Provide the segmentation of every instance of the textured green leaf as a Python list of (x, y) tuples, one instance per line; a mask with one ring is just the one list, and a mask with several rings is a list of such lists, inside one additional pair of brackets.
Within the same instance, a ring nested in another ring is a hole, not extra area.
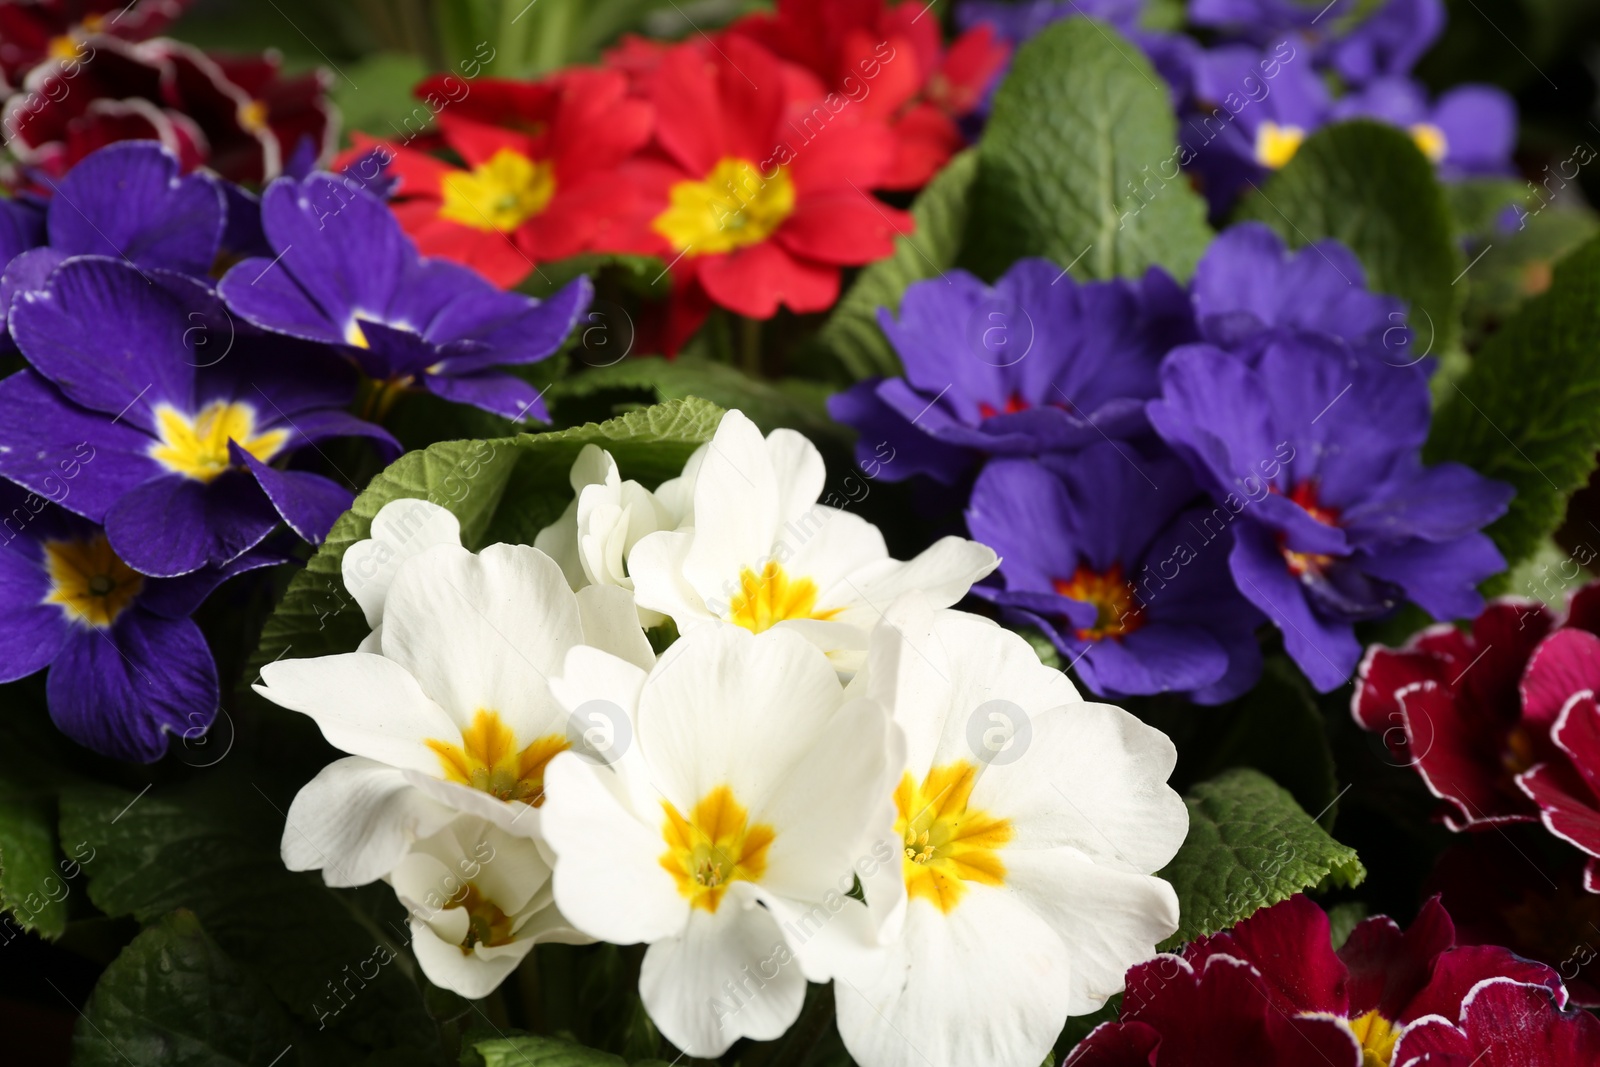
[(1488, 530), (1512, 567), (1528, 557), (1562, 522), (1569, 496), (1588, 481), (1600, 443), (1600, 263), (1600, 238), (1593, 239), (1558, 264), (1549, 290), (1531, 300), (1490, 337), (1463, 378), (1451, 386), (1436, 415), (1426, 454), (1430, 461), (1452, 460), (1466, 464), (1488, 477), (1508, 482), (1518, 490), (1508, 512)]
[(348, 545), (369, 535), (372, 517), (391, 500), (420, 497), (450, 509), (461, 519), (463, 542), (472, 547), (501, 541), (531, 543), (538, 529), (557, 518), (570, 499), (569, 468), (585, 444), (596, 443), (611, 450), (625, 476), (652, 486), (679, 473), (691, 452), (712, 436), (723, 410), (703, 399), (674, 400), (604, 422), (544, 433), (475, 441), (449, 441), (403, 456), (376, 477), (339, 520), (304, 570), (292, 579), (280, 603), (266, 623), (253, 667), (286, 655), (309, 656), (352, 650), (368, 632), (362, 612), (343, 586), (339, 564)]
[(57, 843), (57, 791), (77, 778), (71, 773), (72, 755), (64, 751), (68, 745), (47, 717), (41, 678), (0, 687), (0, 704), (6, 711), (0, 718), (0, 913), (0, 929), (12, 936), (18, 926), (54, 940), (66, 930), (69, 899), (81, 873), (80, 859), (91, 852), (73, 840), (69, 856), (61, 856)]
[(557, 409), (564, 398), (591, 396), (615, 390), (640, 390), (649, 392), (656, 401), (701, 397), (725, 409), (738, 408), (767, 433), (782, 426), (797, 430), (814, 440), (829, 437), (845, 439), (845, 431), (826, 414), (825, 400), (835, 390), (824, 384), (803, 379), (755, 380), (727, 363), (685, 357), (669, 360), (659, 357), (630, 358), (571, 376), (550, 390), (549, 397)]
[[(418, 990), (404, 970), (403, 925), (377, 921), (356, 905), (365, 891), (337, 891), (327, 888), (316, 873), (293, 873), (284, 868), (278, 848), (284, 828), (283, 804), (229, 774), (177, 786), (158, 786), (141, 795), (106, 786), (84, 786), (62, 794), (61, 828), (65, 840), (89, 840), (96, 853), (86, 865), (89, 899), (110, 916), (130, 915), (147, 925), (178, 909), (191, 909), (225, 953), (259, 977), (309, 1029), (372, 1048), (403, 1046), (426, 1049), (438, 1041)], [(401, 916), (386, 886), (372, 889), (372, 900), (385, 899), (390, 920)]]
[(525, 1035), (519, 1036), (499, 1037), (477, 1042), (472, 1046), (485, 1067), (627, 1067), (625, 1059), (558, 1038)]
[(1418, 352), (1447, 353), (1459, 343), (1463, 290), (1453, 283), (1466, 265), (1457, 246), (1455, 220), (1430, 163), (1405, 132), (1375, 122), (1359, 121), (1327, 127), (1307, 139), (1287, 166), (1241, 204), (1240, 215), (1271, 225), (1292, 247), (1327, 238), (1337, 239), (1352, 250), (1366, 269), (1368, 288), (1405, 299)]
[(1325, 882), (1333, 886), (1352, 887), (1363, 880), (1366, 872), (1353, 850), (1335, 841), (1296, 804), (1290, 794), (1255, 769), (1236, 769), (1194, 787), (1185, 799), (1190, 815), (1190, 833), (1176, 857), (1159, 874), (1173, 885), (1180, 902), (1180, 929), (1165, 944), (1170, 947), (1231, 926), (1258, 910)]
[(283, 1060), (293, 1041), (289, 1022), (264, 985), (230, 959), (204, 931), (194, 913), (178, 910), (139, 934), (102, 975), (74, 1032), (74, 1063), (80, 1067), (124, 1067), (128, 1064), (160, 1064), (164, 1067), (264, 1067)]
[(961, 262), (991, 280), (1023, 256), (1045, 256), (1062, 265), (1074, 264), (1075, 277), (1096, 278), (1139, 275), (1155, 264), (1186, 280), (1211, 239), (1205, 204), (1178, 169), (1178, 139), (1167, 86), (1136, 46), (1097, 21), (1075, 17), (1051, 24), (1018, 51), (1011, 71), (998, 94), (981, 144)]
[(901, 372), (901, 362), (879, 326), (878, 311), (884, 306), (896, 312), (908, 285), (937, 276), (955, 265), (967, 222), (970, 192), (977, 172), (977, 152), (971, 149), (955, 157), (920, 194), (910, 209), (915, 222), (915, 233), (896, 237), (894, 254), (865, 268), (834, 309), (817, 337), (818, 344), (835, 357), (853, 381), (875, 376), (895, 376)]

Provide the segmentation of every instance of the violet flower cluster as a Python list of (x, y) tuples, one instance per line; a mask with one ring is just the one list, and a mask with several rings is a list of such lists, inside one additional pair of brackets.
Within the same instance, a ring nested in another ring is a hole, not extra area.
[(285, 560), (295, 537), (318, 544), (352, 500), (354, 488), (323, 451), (332, 438), (366, 438), (389, 460), (401, 450), (390, 433), (350, 412), (364, 376), (385, 390), (422, 389), (510, 416), (543, 416), (536, 391), (498, 367), (540, 360), (555, 351), (591, 297), (584, 278), (544, 302), (502, 292), (462, 267), (422, 259), (380, 200), (325, 173), (281, 177), (260, 198), (204, 173), (181, 174), (177, 159), (153, 142), (123, 142), (100, 149), (55, 182), (48, 200), (0, 200), (0, 349), (26, 362), (0, 386), (0, 682), (44, 671), (51, 715), (62, 732), (102, 754), (149, 762), (165, 754), (170, 734), (197, 739), (216, 717), (220, 697), (216, 664), (192, 613), (226, 578)]
[(1458, 85), (1435, 98), (1413, 74), (1414, 67), (1446, 28), (1444, 0), (1385, 0), (1377, 6), (1342, 0), (1323, 5), (1284, 0), (1194, 0), (1185, 11), (1190, 28), (1205, 36), (1206, 46), (1191, 35), (1144, 29), (1145, 0), (968, 0), (957, 8), (956, 22), (963, 30), (984, 24), (1015, 46), (1058, 19), (1085, 15), (1112, 24), (1142, 49), (1169, 87), (1180, 121), (1176, 163), (1194, 174), (1219, 217), (1244, 192), (1289, 162), (1305, 139), (1324, 125), (1356, 118), (1372, 119), (1407, 131), (1444, 180), (1510, 173), (1518, 119), (1514, 102), (1506, 92), (1488, 85)]
[(1002, 557), (997, 580), (974, 588), (1010, 621), (1038, 626), (1096, 694), (1117, 697), (1178, 691), (1203, 704), (1227, 701), (1250, 689), (1261, 672), (1258, 624), (1268, 620), (1281, 632), (1284, 648), (1318, 690), (1329, 691), (1349, 678), (1361, 655), (1355, 624), (1387, 616), (1407, 600), (1445, 620), (1475, 615), (1484, 604), (1475, 587), (1505, 564), (1482, 528), (1505, 511), (1513, 490), (1453, 463), (1424, 467), (1419, 454), (1431, 423), (1427, 365), (1409, 356), (1401, 302), (1366, 289), (1361, 265), (1347, 249), (1329, 240), (1292, 252), (1266, 226), (1245, 223), (1218, 236), (1186, 291), (1157, 268), (1141, 279), (1079, 283), (1046, 260), (1023, 260), (990, 287), (960, 271), (910, 287), (897, 317), (881, 310), (882, 326), (904, 361), (905, 377), (863, 382), (830, 401), (833, 417), (862, 431), (863, 462), (876, 442), (889, 440), (900, 458), (881, 477), (925, 476), (967, 490), (967, 528)]

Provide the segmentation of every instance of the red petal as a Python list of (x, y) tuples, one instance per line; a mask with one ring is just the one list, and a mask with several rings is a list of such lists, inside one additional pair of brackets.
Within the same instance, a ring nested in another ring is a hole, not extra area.
[(1544, 640), (1535, 650), (1521, 684), (1524, 717), (1533, 724), (1552, 724), (1571, 696), (1581, 691), (1600, 691), (1600, 638), (1584, 630), (1562, 629)]
[(475, 167), (490, 160), (500, 150), (508, 148), (524, 156), (536, 159), (542, 156), (534, 137), (498, 126), (490, 125), (447, 110), (437, 116), (438, 124), (447, 144), (459, 154), (469, 167)]
[(894, 127), (896, 150), (893, 161), (877, 184), (880, 188), (898, 190), (921, 188), (958, 152), (965, 146), (965, 141), (952, 120), (943, 112), (929, 104), (921, 104), (908, 111)]
[(881, 203), (864, 192), (814, 194), (801, 198), (795, 210), (775, 235), (776, 240), (798, 255), (825, 263), (844, 265), (865, 264), (892, 254), (896, 235), (913, 233), (914, 223), (909, 215)]
[(1010, 58), (1011, 47), (999, 38), (990, 23), (979, 23), (952, 43), (927, 93), (930, 100), (952, 115), (965, 115), (977, 107), (992, 81)]
[(780, 303), (799, 313), (822, 311), (831, 306), (838, 296), (840, 277), (837, 267), (799, 260), (770, 240), (723, 256), (707, 256), (700, 260), (699, 277), (707, 292), (717, 304), (749, 317), (765, 319), (775, 314)]
[(1436, 896), (1425, 903), (1410, 927), (1403, 932), (1388, 916), (1376, 916), (1357, 924), (1337, 954), (1350, 971), (1348, 1016), (1355, 1019), (1376, 1008), (1384, 1018), (1395, 1022), (1427, 984), (1436, 958), (1456, 945), (1454, 925)]
[(1204, 959), (1217, 955), (1236, 958), (1254, 966), (1260, 976), (1260, 985), (1270, 994), (1275, 1005), (1284, 1013), (1317, 1012), (1343, 1015), (1347, 1004), (1345, 965), (1333, 951), (1326, 913), (1308, 898), (1298, 894), (1271, 907), (1259, 910), (1230, 930), (1191, 945), (1185, 957), (1197, 968)]

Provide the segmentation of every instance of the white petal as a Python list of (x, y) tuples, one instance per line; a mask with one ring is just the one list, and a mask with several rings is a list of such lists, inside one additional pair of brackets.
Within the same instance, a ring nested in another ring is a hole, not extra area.
[(643, 609), (660, 613), (673, 619), (682, 633), (699, 624), (715, 620), (701, 595), (685, 578), (684, 567), (695, 538), (694, 530), (659, 531), (641, 539), (629, 555), (628, 564), (637, 603)]
[(1031, 1066), (1044, 1061), (1066, 1021), (1070, 967), (1066, 946), (1047, 924), (1000, 889), (969, 883), (969, 891), (948, 915), (922, 899), (912, 901), (901, 940), (889, 950), (891, 961), (873, 982), (841, 981), (836, 987), (838, 1029), (851, 1056), (865, 1067), (925, 1067), (929, 1064)]
[(823, 899), (811, 901), (795, 900), (758, 890), (759, 898), (778, 924), (807, 981), (823, 983), (838, 977), (850, 979), (877, 974), (886, 962), (884, 944), (878, 925), (866, 906), (859, 901), (839, 893), (828, 893)]
[(616, 655), (648, 671), (657, 658), (641, 625), (633, 591), (619, 587), (594, 585), (580, 590), (577, 596), (583, 643)]
[(296, 795), (289, 809), (282, 844), (282, 859), (289, 870), (321, 869), (327, 885), (343, 887), (364, 885), (390, 874), (414, 841), (438, 832), (457, 814), (408, 785), (404, 771), (360, 757), (348, 757), (328, 765)]
[(731, 568), (735, 580), (740, 566), (758, 567), (770, 554), (780, 525), (778, 487), (767, 449), (758, 429), (738, 411), (730, 411), (723, 417), (698, 476), (694, 498), (695, 522), (693, 543), (684, 562), (684, 576), (708, 601), (718, 596)]
[(463, 997), (475, 1000), (488, 996), (512, 973), (533, 948), (534, 940), (514, 941), (487, 955), (481, 948), (467, 954), (461, 951), (460, 942), (448, 943), (440, 938), (427, 923), (413, 919), (410, 925), (413, 934), (412, 948), (424, 973), (430, 981)]
[(449, 510), (424, 499), (404, 498), (386, 503), (373, 518), (370, 538), (350, 545), (342, 558), (341, 567), (344, 583), (363, 610), (369, 625), (376, 626), (382, 618), (386, 597), (394, 576), (401, 564), (437, 544), (460, 544), (459, 520)]
[(472, 875), (473, 884), (508, 915), (522, 913), (550, 880), (551, 869), (541, 856), (536, 845), (530, 840), (513, 836), (489, 824), (483, 824), (475, 842), (467, 850), (475, 864), (467, 873)]
[(781, 1036), (797, 1018), (805, 995), (805, 979), (772, 916), (748, 897), (730, 892), (715, 913), (694, 911), (682, 935), (653, 944), (645, 955), (640, 974), (640, 990), (645, 1006), (664, 1036), (690, 1056), (709, 1058), (720, 1056), (740, 1037), (771, 1041)]
[(520, 801), (501, 799), (487, 792), (459, 783), (408, 770), (401, 772), (412, 787), (438, 803), (459, 814), (471, 815), (485, 820), (516, 836), (537, 840), (540, 834), (540, 810)]
[(547, 679), (557, 671), (568, 649), (581, 641), (582, 631), (576, 598), (553, 559), (529, 546), (496, 544), (477, 554), (441, 545), (414, 559), (396, 577), (386, 609), (383, 640), (384, 656), (408, 668), (427, 693), (462, 727), (469, 726), (478, 710), (497, 711), (523, 744), (559, 729), (559, 711), (548, 692)]
[(384, 657), (360, 652), (298, 660), (280, 660), (262, 667), (261, 676), (266, 684), (252, 686), (258, 693), (281, 706), (306, 714), (315, 720), (329, 743), (344, 751), (398, 767), (417, 770), (436, 775), (441, 773), (439, 757), (424, 745), (426, 739), (457, 739), (460, 731), (453, 719), (424, 694), (414, 678), (399, 664)]
[[(828, 719), (765, 802), (751, 808), (751, 820), (770, 824), (779, 832), (769, 848), (763, 886), (778, 894), (802, 900), (818, 900), (830, 889), (841, 896), (852, 889), (858, 862), (875, 873), (880, 860), (871, 851), (872, 843), (892, 834), (896, 816), (892, 787), (900, 774), (900, 765), (890, 766), (889, 722), (883, 708), (874, 701), (860, 700), (844, 705)], [(898, 851), (887, 857), (898, 872), (901, 863)]]
[(825, 657), (803, 639), (781, 628), (756, 635), (734, 625), (700, 627), (681, 637), (661, 658), (639, 700), (639, 742), (649, 759), (654, 784), (682, 813), (719, 786), (729, 786), (738, 802), (752, 812), (763, 810), (778, 786), (818, 741), (842, 700), (842, 687)]
[(1123, 990), (1126, 969), (1155, 955), (1155, 945), (1176, 931), (1180, 914), (1176, 895), (1170, 884), (1156, 877), (1128, 873), (1101, 866), (1071, 849), (1019, 850), (1008, 848), (1001, 853), (1007, 868), (1005, 889), (1015, 894), (1052, 927), (1067, 946), (1071, 967), (1069, 1014), (1078, 1015), (1098, 1010), (1108, 997)]
[[(904, 593), (919, 591), (935, 607), (949, 607), (963, 598), (973, 584), (993, 571), (1000, 561), (991, 548), (953, 535), (942, 538), (910, 561), (883, 560), (854, 574), (850, 579), (856, 590), (858, 603), (867, 613), (860, 625), (872, 625)], [(854, 612), (839, 616), (847, 621), (855, 621)]]
[(579, 550), (579, 538), (577, 516), (578, 502), (575, 498), (554, 523), (541, 529), (535, 536), (534, 547), (550, 556), (559, 565), (571, 588), (580, 590), (590, 582), (583, 565)]
[[(855, 578), (873, 566), (890, 560), (882, 533), (873, 524), (852, 513), (819, 505), (786, 524), (778, 533), (778, 546), (772, 553), (792, 578), (810, 578), (818, 588), (817, 608), (838, 609), (861, 605), (861, 582)], [(878, 619), (875, 613), (865, 627), (869, 628)], [(890, 604), (886, 599), (880, 606), (886, 608)]]
[(662, 817), (652, 824), (640, 820), (623, 794), (615, 771), (590, 764), (568, 751), (552, 760), (546, 772), (547, 795), (541, 812), (544, 838), (558, 858), (554, 876), (555, 898), (562, 912), (579, 931), (619, 945), (655, 941), (682, 931), (690, 908), (670, 874), (658, 862), (666, 847), (660, 828)]
[(1175, 855), (1189, 831), (1188, 811), (1179, 794), (1166, 783), (1176, 762), (1176, 750), (1167, 736), (1123, 710), (1106, 704), (1084, 703), (1030, 714), (1028, 745), (1014, 761), (996, 760), (985, 769), (973, 791), (972, 806), (1011, 819), (1015, 833), (1008, 850), (1072, 847), (1097, 860), (1133, 873), (1148, 874), (1160, 869)]
[(821, 454), (809, 440), (794, 430), (779, 428), (767, 436), (765, 444), (778, 490), (778, 520), (785, 523), (809, 511), (822, 496), (826, 472)]

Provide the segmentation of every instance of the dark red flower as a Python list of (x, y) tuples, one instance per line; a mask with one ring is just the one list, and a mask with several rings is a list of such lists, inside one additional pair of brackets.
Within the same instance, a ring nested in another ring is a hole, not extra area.
[(1362, 660), (1351, 712), (1360, 726), (1381, 736), (1396, 760), (1414, 766), (1431, 792), (1442, 800), (1440, 820), (1456, 831), (1538, 819), (1538, 810), (1516, 785), (1516, 777), (1555, 752), (1547, 734), (1559, 708), (1525, 707), (1520, 685), (1535, 649), (1558, 625), (1568, 631), (1586, 625), (1600, 602), (1600, 586), (1577, 591), (1561, 623), (1541, 602), (1509, 598), (1491, 603), (1466, 633), (1450, 625), (1428, 628), (1399, 650), (1373, 645)]
[(657, 120), (655, 151), (624, 168), (642, 193), (631, 236), (619, 250), (658, 255), (669, 263), (675, 283), (674, 301), (691, 305), (698, 299), (687, 291), (699, 287), (712, 302), (752, 318), (770, 318), (781, 304), (799, 313), (825, 310), (838, 298), (841, 266), (863, 264), (892, 253), (894, 235), (912, 231), (911, 217), (872, 198), (868, 191), (878, 185), (895, 148), (882, 123), (852, 109), (827, 110), (816, 124), (791, 124), (789, 107), (801, 85), (815, 81), (744, 37), (733, 36), (711, 53), (693, 45), (677, 46), (664, 57), (653, 81)]
[(1600, 1006), (1600, 896), (1581, 889), (1583, 857), (1563, 847), (1554, 857), (1540, 826), (1531, 825), (1498, 833), (1465, 835), (1443, 853), (1426, 883), (1425, 892), (1437, 892), (1456, 925), (1458, 943), (1503, 945), (1518, 954), (1554, 967), (1576, 1005), (1588, 1007)]
[(284, 78), (275, 53), (246, 59), (208, 55), (187, 45), (161, 38), (132, 44), (106, 35), (82, 38), (77, 56), (35, 66), (5, 105), (4, 127), (19, 161), (57, 177), (95, 149), (113, 141), (142, 138), (159, 139), (188, 169), (203, 163), (235, 182), (264, 182), (280, 173), (283, 161), (307, 138), (322, 152), (332, 145), (337, 130), (333, 112), (326, 99), (327, 80), (320, 72)]
[(839, 95), (871, 117), (888, 123), (896, 141), (896, 153), (878, 184), (887, 190), (920, 188), (965, 143), (954, 120), (974, 110), (1011, 51), (987, 23), (970, 30), (944, 51), (938, 21), (920, 0), (889, 6), (885, 0), (779, 0), (776, 12), (750, 15), (730, 27), (729, 34), (746, 36), (819, 77), (828, 93)]
[[(1566, 995), (1554, 970), (1492, 946), (1458, 946), (1450, 917), (1436, 899), (1429, 901), (1406, 931), (1385, 916), (1362, 921), (1338, 951), (1332, 948), (1327, 915), (1306, 897), (1300, 895), (1256, 913), (1229, 931), (1195, 941), (1179, 956), (1163, 955), (1129, 970), (1120, 1020), (1097, 1028), (1067, 1062), (1079, 1067), (1190, 1067), (1203, 1064), (1248, 1063), (1262, 1067), (1292, 1067), (1325, 1060), (1334, 1067), (1400, 1064), (1393, 1052), (1413, 1024), (1428, 1017), (1461, 1018), (1462, 1002), (1483, 980), (1501, 978), (1530, 985), (1562, 1005)], [(1308, 1055), (1308, 1042), (1322, 1058)]]
[(452, 76), (429, 79), (417, 88), (419, 99), (438, 102), (437, 123), (442, 143), (466, 163), (463, 169), (408, 145), (356, 137), (355, 156), (378, 144), (392, 157), (387, 171), (398, 180), (392, 207), (424, 255), (451, 259), (470, 266), (501, 287), (515, 286), (540, 263), (574, 256), (603, 239), (612, 221), (631, 214), (637, 190), (617, 176), (616, 169), (650, 138), (653, 110), (649, 104), (629, 97), (626, 77), (614, 71), (576, 69), (540, 84), (481, 78), (470, 85)]
[(1432, 1016), (1407, 1029), (1394, 1049), (1394, 1067), (1589, 1067), (1600, 1062), (1600, 1020), (1584, 1011), (1563, 1011), (1549, 989), (1508, 978), (1486, 978), (1467, 992), (1455, 1016)]
[(17, 82), (28, 70), (47, 59), (70, 59), (81, 54), (79, 42), (90, 36), (110, 37), (130, 42), (146, 39), (162, 31), (181, 15), (191, 0), (15, 0), (0, 1), (0, 82)]
[(1585, 886), (1591, 893), (1600, 893), (1600, 701), (1600, 638), (1584, 630), (1566, 629), (1549, 636), (1536, 650), (1523, 680), (1524, 718), (1535, 724), (1548, 723), (1548, 745), (1538, 753), (1541, 761), (1517, 777), (1517, 784), (1538, 807), (1539, 818), (1551, 833), (1570, 843), (1590, 857), (1585, 869)]

